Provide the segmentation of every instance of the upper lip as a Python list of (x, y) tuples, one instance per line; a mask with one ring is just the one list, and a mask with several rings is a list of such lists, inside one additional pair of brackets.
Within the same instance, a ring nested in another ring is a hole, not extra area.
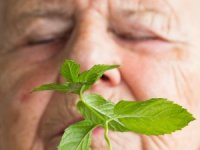
[[(66, 128), (67, 128), (71, 125), (77, 122), (84, 120), (84, 117), (80, 114), (77, 112), (72, 113), (74, 114), (70, 114), (74, 116), (74, 118), (72, 119), (64, 118), (62, 119), (62, 123), (59, 123), (58, 127), (54, 135), (52, 136), (62, 136)], [(110, 95), (111, 96), (107, 96), (109, 97), (107, 98), (111, 100), (113, 96), (114, 95)], [(100, 92), (95, 91), (98, 93)], [(94, 90), (92, 93), (94, 92), (95, 94)]]
[(68, 121), (65, 123), (63, 124), (65, 125), (60, 126), (56, 132), (55, 136), (60, 136), (64, 134), (65, 129), (69, 127), (71, 125), (75, 123), (83, 120), (83, 118), (84, 117), (80, 116), (78, 117), (77, 117), (72, 120)]

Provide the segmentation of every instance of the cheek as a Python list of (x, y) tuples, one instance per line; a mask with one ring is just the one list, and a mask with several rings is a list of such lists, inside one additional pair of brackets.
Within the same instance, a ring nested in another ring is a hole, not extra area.
[(0, 92), (4, 93), (4, 96), (8, 95), (12, 95), (17, 99), (30, 99), (28, 98), (29, 96), (27, 95), (30, 95), (33, 88), (42, 84), (47, 83), (53, 82), (57, 80), (58, 74), (58, 64), (55, 63), (51, 60), (39, 63), (34, 63), (26, 61), (25, 62), (23, 57), (17, 58), (10, 57), (3, 62), (8, 62), (4, 64), (6, 65), (0, 64), (0, 68), (3, 73), (0, 76), (0, 83), (5, 86), (0, 86)]
[(126, 56), (123, 62), (121, 69), (124, 80), (125, 80), (131, 89), (133, 94), (137, 101), (138, 100), (142, 100), (149, 99), (155, 97), (161, 97), (176, 100), (178, 99), (178, 95), (176, 87), (176, 82), (174, 76), (174, 72), (173, 64), (171, 64), (164, 60), (157, 60), (153, 58), (149, 58), (144, 56), (140, 56), (132, 54), (133, 55)]
[[(57, 79), (57, 69), (55, 65), (50, 61), (40, 64), (32, 64), (28, 62), (24, 62), (19, 58), (12, 59), (8, 58), (4, 66), (3, 63), (0, 63), (0, 69), (3, 73), (0, 76), (0, 84), (5, 86), (0, 86), (0, 110), (4, 113), (3, 117), (4, 121), (6, 134), (10, 137), (12, 137), (12, 141), (16, 141), (20, 143), (25, 140), (28, 140), (25, 145), (27, 145), (36, 138), (37, 128), (43, 113), (45, 110), (47, 105), (51, 99), (51, 92), (45, 92), (31, 93), (32, 88), (41, 84), (53, 82)], [(22, 137), (19, 139), (18, 137)]]

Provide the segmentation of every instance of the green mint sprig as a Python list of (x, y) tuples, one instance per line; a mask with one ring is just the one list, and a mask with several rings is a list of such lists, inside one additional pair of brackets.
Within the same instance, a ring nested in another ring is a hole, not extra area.
[(74, 124), (70, 126), (66, 129), (64, 134), (58, 147), (58, 150), (89, 150), (92, 134), (93, 129), (100, 127), (104, 128), (104, 137), (107, 143), (110, 150), (113, 149), (108, 135), (109, 130), (121, 132), (134, 132), (142, 134), (151, 135), (159, 135), (168, 134), (181, 129), (186, 126), (195, 119), (187, 110), (169, 100), (161, 98), (155, 98), (145, 101), (128, 101), (122, 100), (116, 104), (115, 104), (108, 100), (97, 94), (89, 94), (87, 95), (83, 93), (90, 88), (95, 82), (101, 78), (105, 71), (119, 67), (118, 65), (95, 65), (90, 69), (81, 73), (79, 64), (72, 60), (66, 60), (61, 67), (60, 74), (65, 78), (66, 82), (61, 84), (53, 83), (41, 85), (41, 86), (33, 89), (33, 91), (54, 90), (54, 91), (67, 92), (78, 94), (80, 99), (77, 104), (77, 108), (79, 112), (84, 116), (84, 120)]

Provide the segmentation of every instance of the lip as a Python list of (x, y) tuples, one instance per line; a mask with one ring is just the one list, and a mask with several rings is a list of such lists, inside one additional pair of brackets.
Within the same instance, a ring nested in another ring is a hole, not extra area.
[[(71, 125), (75, 123), (83, 120), (83, 118), (81, 117), (79, 118), (77, 118), (71, 121), (67, 124), (64, 126), (63, 126), (57, 130), (56, 135), (55, 133), (54, 137), (59, 137), (63, 136), (65, 129), (69, 127)], [(103, 135), (104, 133), (104, 129), (101, 127), (97, 127), (93, 130), (92, 135), (94, 136)]]
[[(65, 118), (61, 123), (60, 121), (59, 125), (57, 125), (56, 130), (53, 131), (55, 131), (53, 135), (53, 137), (59, 137), (63, 135), (66, 128), (67, 128), (71, 125), (73, 124), (84, 120), (84, 118), (81, 114), (75, 113), (73, 113), (73, 116), (76, 116), (72, 119), (69, 119)], [(96, 127), (93, 131), (93, 135), (95, 136), (101, 134), (104, 129), (100, 127)], [(102, 92), (97, 89), (93, 89), (93, 90), (91, 89), (92, 90), (86, 92), (90, 92), (87, 94), (96, 93), (100, 93)], [(111, 100), (113, 99), (112, 97), (114, 96), (110, 93), (105, 97), (109, 97), (107, 98)], [(101, 94), (105, 96), (103, 93)], [(74, 100), (76, 101), (76, 97)]]
[(93, 135), (96, 136), (100, 134), (104, 134), (104, 129), (102, 127), (98, 127), (93, 130)]
[(83, 117), (79, 116), (81, 117), (78, 117), (70, 121), (69, 121), (63, 125), (61, 126), (59, 126), (61, 127), (57, 129), (59, 130), (57, 130), (55, 135), (53, 136), (62, 136), (64, 133), (65, 129), (69, 127), (71, 125), (75, 123), (83, 120)]

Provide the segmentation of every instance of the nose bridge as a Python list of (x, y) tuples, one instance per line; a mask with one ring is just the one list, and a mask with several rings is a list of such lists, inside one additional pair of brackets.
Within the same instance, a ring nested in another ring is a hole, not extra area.
[[(79, 18), (73, 34), (66, 49), (67, 57), (74, 60), (80, 64), (81, 64), (81, 71), (83, 71), (87, 70), (96, 64), (119, 64), (120, 66), (121, 58), (119, 54), (118, 54), (114, 43), (108, 35), (107, 30), (107, 25), (104, 19), (98, 12), (94, 11), (88, 11)], [(104, 78), (101, 78), (98, 83), (95, 87), (99, 87), (99, 85), (104, 85), (104, 88), (97, 92), (104, 93), (109, 93), (109, 95), (112, 95), (113, 90), (112, 89), (118, 86), (121, 80), (119, 69), (113, 69), (115, 70), (111, 70), (104, 73)]]
[(71, 40), (67, 49), (68, 55), (69, 58), (75, 60), (80, 63), (84, 66), (84, 69), (88, 69), (90, 67), (95, 64), (99, 64), (106, 63), (110, 64), (117, 63), (111, 59), (115, 57), (108, 57), (110, 56), (114, 56), (114, 52), (112, 47), (112, 43), (108, 37), (107, 32), (107, 25), (105, 19), (97, 12), (93, 10), (90, 10), (81, 15), (78, 20), (78, 24), (76, 25), (74, 33), (72, 36)]

